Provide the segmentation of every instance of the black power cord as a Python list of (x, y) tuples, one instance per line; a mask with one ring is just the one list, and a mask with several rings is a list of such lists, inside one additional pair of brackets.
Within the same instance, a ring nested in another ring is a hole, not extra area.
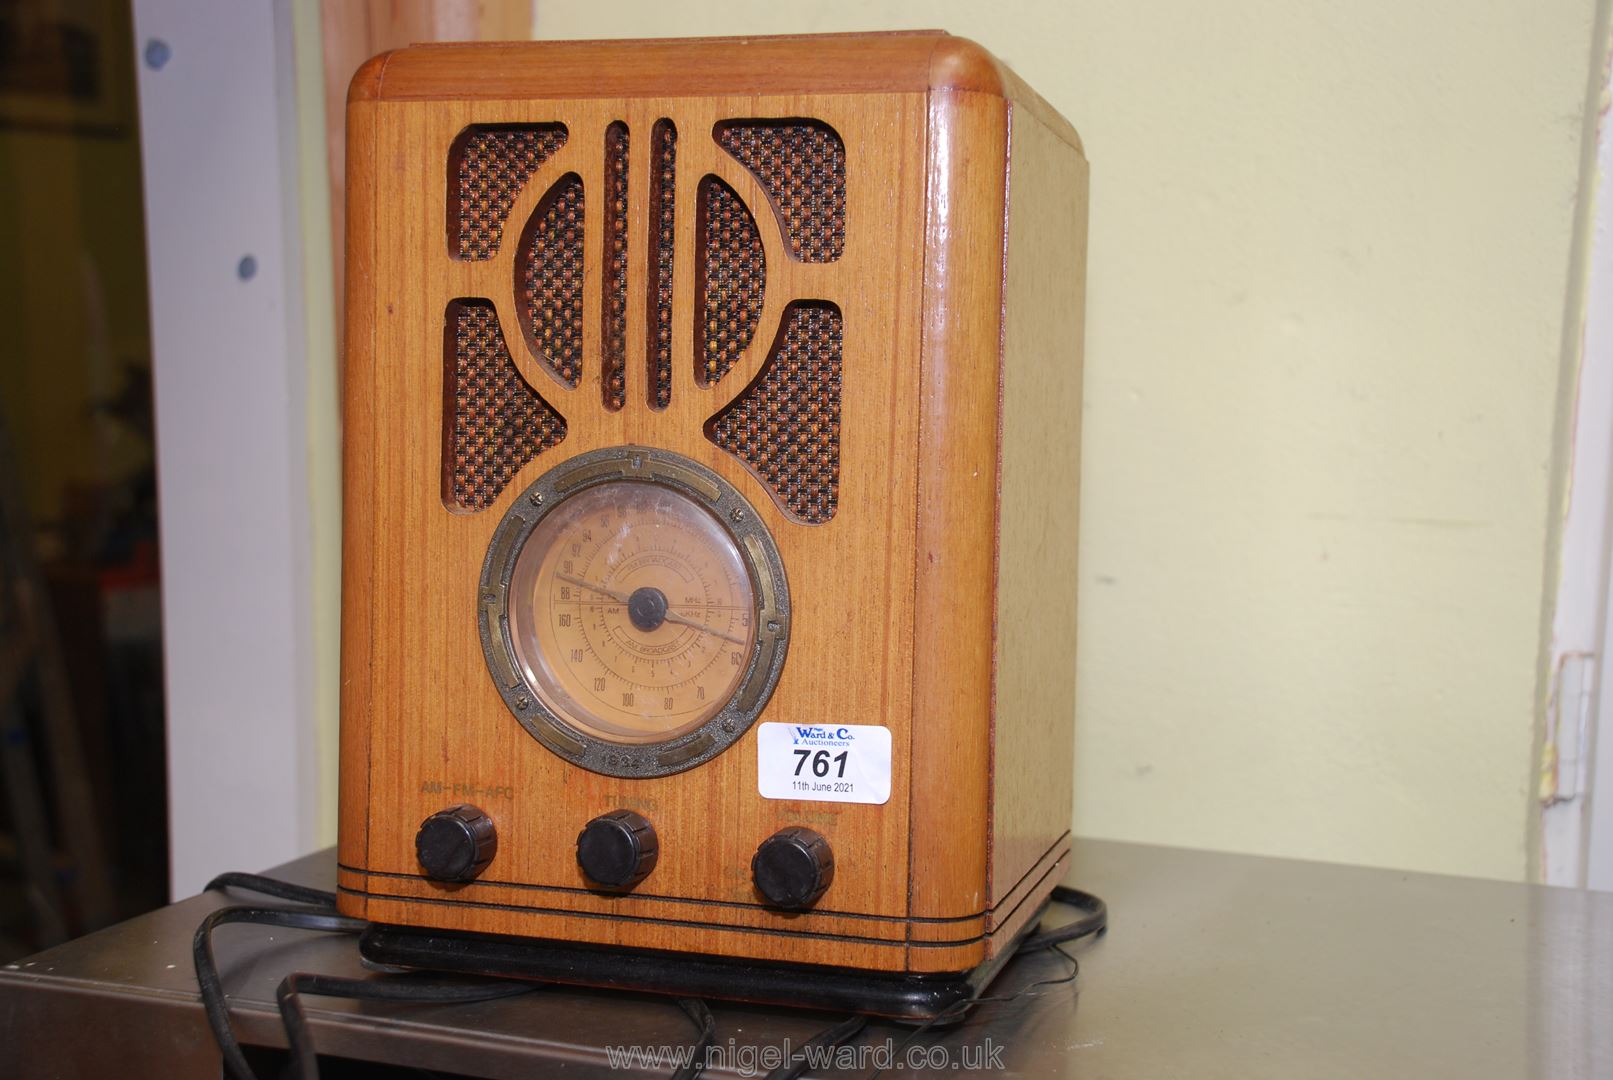
[[(1101, 934), (1107, 930), (1107, 908), (1105, 902), (1094, 894), (1064, 886), (1056, 886), (1051, 895), (1052, 902), (1075, 908), (1079, 913), (1077, 918), (1052, 930), (1036, 932), (1023, 939), (1015, 951), (1015, 956), (1050, 950), (1057, 952), (1071, 966), (1068, 974), (1059, 978), (1039, 980), (1011, 994), (979, 997), (958, 1002), (916, 1028), (898, 1047), (891, 1060), (894, 1064), (919, 1037), (937, 1026), (957, 1021), (982, 1004), (1010, 1002), (1039, 994), (1047, 988), (1073, 982), (1079, 973), (1079, 962), (1063, 950), (1063, 945), (1085, 937)], [(809, 1048), (818, 1051), (839, 1047), (859, 1033), (866, 1025), (868, 1018), (859, 1013), (809, 1039), (795, 1060), (769, 1073), (766, 1080), (798, 1080), (810, 1063)], [(884, 1072), (884, 1066), (875, 1069), (868, 1080), (877, 1080)]]
[(295, 1076), (314, 1079), (319, 1073), (316, 1053), (300, 998), (301, 994), (369, 1000), (420, 1003), (465, 1003), (492, 1000), (523, 994), (535, 989), (534, 985), (502, 981), (424, 981), (407, 977), (371, 980), (346, 978), (305, 972), (295, 972), (285, 977), (277, 989), (276, 996), (286, 1033)]
[[(307, 905), (304, 909), (243, 906), (220, 908), (206, 915), (193, 938), (193, 957), (202, 1003), (228, 1073), (234, 1080), (259, 1080), (245, 1056), (231, 1026), (211, 941), (213, 931), (224, 924), (243, 923), (339, 933), (362, 933), (368, 923), (335, 913), (335, 894), (253, 874), (226, 873), (208, 882), (207, 890), (237, 888)], [(289, 974), (277, 987), (277, 1001), (286, 1030), (292, 1075), (300, 1080), (317, 1080), (319, 1074), (317, 1058), (299, 995), (306, 994), (398, 1002), (445, 1003), (488, 1000), (530, 992), (537, 984), (500, 980), (442, 979), (411, 974), (360, 980), (300, 972)]]
[(256, 874), (237, 872), (226, 872), (215, 877), (205, 886), (205, 891), (220, 891), (233, 888), (240, 889), (295, 902), (335, 910), (337, 898), (335, 893)]
[(230, 1025), (224, 992), (212, 948), (211, 934), (220, 926), (232, 923), (243, 923), (333, 932), (356, 933), (364, 928), (363, 922), (324, 911), (237, 906), (218, 909), (208, 914), (197, 929), (193, 942), (193, 956), (201, 1000), (227, 1070), (234, 1080), (259, 1080), (247, 1061)]
[(715, 1018), (703, 1000), (692, 998), (681, 998), (676, 1001), (679, 1006), (700, 1029), (700, 1037), (694, 1046), (690, 1058), (672, 1075), (672, 1080), (696, 1080), (701, 1075), (709, 1048), (714, 1040), (716, 1028)]
[(862, 1031), (870, 1020), (865, 1014), (856, 1014), (810, 1038), (802, 1047), (800, 1052), (793, 1060), (767, 1074), (766, 1080), (798, 1080), (810, 1065), (814, 1056), (843, 1045)]
[[(207, 884), (206, 890), (241, 889), (304, 905), (304, 909), (237, 906), (218, 909), (206, 915), (193, 938), (193, 956), (202, 1004), (228, 1073), (235, 1080), (260, 1080), (250, 1066), (230, 1025), (225, 995), (212, 948), (211, 935), (217, 927), (235, 922), (339, 933), (360, 933), (368, 923), (335, 913), (336, 894), (255, 874), (232, 872), (219, 875)], [(300, 1080), (318, 1080), (317, 1055), (300, 997), (305, 994), (368, 1000), (439, 1004), (493, 1000), (531, 992), (538, 984), (498, 979), (441, 979), (409, 973), (373, 979), (353, 979), (294, 971), (283, 979), (276, 991), (277, 1002), (286, 1031), (292, 1076)], [(914, 1030), (897, 1050), (898, 1055), (936, 1025), (954, 1023), (982, 1004), (1011, 1002), (1075, 980), (1080, 964), (1062, 948), (1064, 944), (1107, 930), (1107, 907), (1099, 897), (1076, 889), (1057, 886), (1050, 899), (1078, 910), (1078, 918), (1051, 930), (1035, 932), (1022, 940), (1015, 954), (1054, 950), (1070, 964), (1070, 972), (1062, 978), (1039, 980), (1009, 995), (979, 997), (958, 1002)], [(869, 1018), (858, 1013), (809, 1038), (792, 1061), (768, 1074), (767, 1080), (797, 1080), (809, 1067), (812, 1053), (841, 1047), (865, 1029)], [(715, 1018), (703, 1000), (682, 997), (676, 1002), (700, 1031), (688, 1060), (673, 1075), (672, 1080), (698, 1080), (716, 1033)], [(880, 1067), (869, 1078), (875, 1080), (884, 1072)]]
[(1077, 918), (1052, 930), (1033, 934), (1024, 939), (1016, 950), (1016, 954), (1038, 951), (1087, 936), (1100, 934), (1106, 930), (1108, 914), (1105, 902), (1094, 894), (1066, 886), (1055, 886), (1051, 895), (1051, 901), (1074, 908), (1080, 913)]

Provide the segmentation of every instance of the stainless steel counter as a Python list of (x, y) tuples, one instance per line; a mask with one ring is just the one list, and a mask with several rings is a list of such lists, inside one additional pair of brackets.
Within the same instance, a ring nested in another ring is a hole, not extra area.
[[(811, 1075), (859, 1076), (892, 1055), (891, 1076), (951, 1075), (1122, 1078), (1613, 1077), (1613, 895), (1085, 840), (1077, 844), (1069, 883), (1104, 896), (1112, 918), (1107, 936), (1078, 948), (1080, 979), (1007, 1004), (983, 1006), (966, 1025), (913, 1042), (929, 1068), (905, 1067), (900, 1047), (910, 1030), (886, 1023), (871, 1024), (853, 1044), (862, 1070)], [(209, 909), (257, 897), (210, 895), (187, 900), (0, 969), (0, 1073), (30, 1077), (219, 1077), (219, 1060), (198, 1001), (190, 951), (194, 927)], [(479, 1076), (663, 1076), (673, 1065), (612, 1067), (610, 1048), (686, 1048), (694, 1037), (689, 1021), (670, 1001), (648, 996), (545, 987), (512, 999), (461, 1006), (386, 1005), (310, 998), (307, 1007), (321, 1054)], [(293, 969), (357, 976), (363, 972), (352, 937), (227, 925), (214, 938), (238, 1031), (245, 1042), (284, 1047), (273, 990)], [(713, 1003), (721, 1058), (706, 1076), (761, 1075), (787, 1039), (794, 1047), (838, 1017)], [(1067, 970), (1057, 957), (1044, 954), (1013, 961), (992, 990), (1004, 994)], [(334, 854), (326, 850), (274, 872), (329, 889), (334, 880)]]

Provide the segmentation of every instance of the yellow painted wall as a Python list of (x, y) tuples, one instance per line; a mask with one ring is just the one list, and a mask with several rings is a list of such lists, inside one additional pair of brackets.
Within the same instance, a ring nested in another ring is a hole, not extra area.
[(324, 65), (318, 0), (292, 0), (293, 68), (297, 117), (297, 176), (301, 231), (303, 325), (307, 366), (306, 430), (308, 435), (309, 495), (311, 502), (310, 574), (313, 598), (311, 611), (315, 661), (313, 699), (319, 798), (315, 814), (317, 843), (332, 844), (336, 841), (339, 745), (341, 550), (340, 395), (331, 246), (330, 198), (325, 118)]
[(1080, 628), (1076, 830), (1091, 836), (1511, 878), (1527, 876), (1539, 658), (1559, 467), (1559, 389), (1572, 365), (1572, 246), (1596, 0), (1291, 2), (819, 2), (787, 4), (539, 1), (539, 37), (660, 36), (942, 27), (987, 44), (1076, 122), (1093, 161)]

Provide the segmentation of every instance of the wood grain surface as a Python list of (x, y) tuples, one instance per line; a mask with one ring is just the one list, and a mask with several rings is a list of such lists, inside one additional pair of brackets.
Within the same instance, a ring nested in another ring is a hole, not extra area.
[[(998, 633), (999, 387), (1054, 360), (1044, 346), (1068, 327), (1021, 314), (1008, 293), (1012, 349), (1004, 354), (1004, 269), (1010, 115), (1046, 108), (1005, 97), (1016, 85), (977, 47), (933, 35), (768, 39), (764, 78), (752, 42), (534, 44), (424, 47), (378, 57), (361, 71), (350, 94), (340, 863), (343, 910), (376, 921), (897, 971), (957, 971), (976, 964), (1037, 911), (1068, 851), (1068, 716), (1042, 715), (1038, 694), (1013, 690), (1014, 716), (1002, 709), (1003, 655), (1017, 640)], [(477, 634), (477, 579), (493, 530), (526, 483), (578, 453), (629, 443), (672, 449), (720, 473), (758, 508), (781, 553), (794, 605), (789, 656), (763, 722), (883, 724), (893, 733), (892, 798), (884, 805), (779, 801), (758, 796), (755, 730), (709, 763), (667, 778), (617, 779), (580, 770), (539, 745), (512, 717), (489, 678)], [(830, 301), (844, 316), (840, 505), (827, 524), (805, 525), (784, 511), (745, 465), (708, 441), (703, 425), (758, 373), (786, 305), (797, 300)], [(523, 468), (487, 510), (451, 513), (441, 499), (445, 312), (460, 298), (490, 301), (520, 373), (567, 420), (567, 437)], [(794, 261), (757, 180), (710, 137), (719, 120), (814, 117), (840, 134), (848, 162), (845, 254), (827, 265)], [(756, 337), (725, 380), (707, 390), (694, 379), (695, 191), (708, 173), (724, 180), (754, 212), (766, 257), (767, 291)], [(567, 390), (526, 348), (516, 311), (517, 236), (551, 184), (570, 172), (585, 182), (582, 384)], [(569, 139), (526, 183), (508, 216), (497, 255), (480, 263), (450, 258), (445, 232), (449, 145), (469, 125), (564, 123)], [(672, 405), (652, 410), (644, 394), (650, 130), (661, 117), (678, 124)], [(628, 404), (614, 413), (601, 407), (603, 135), (613, 121), (629, 127)], [(835, 883), (810, 912), (784, 913), (761, 904), (748, 870), (757, 843), (789, 824), (816, 828), (836, 851)], [(590, 892), (575, 862), (576, 832), (595, 814), (635, 808), (656, 825), (661, 857), (652, 875), (624, 897)], [(462, 800), (478, 804), (498, 825), (499, 855), (476, 883), (448, 886), (420, 876), (413, 836), (426, 815)], [(1034, 739), (1057, 746), (1066, 780), (1035, 807), (992, 791), (993, 755), (1039, 785)], [(1078, 144), (1045, 122), (1053, 137), (1014, 159), (1056, 188), (1081, 158)], [(1061, 262), (1048, 243), (1024, 272), (1055, 276), (1055, 290), (1080, 292), (1081, 261)], [(1064, 394), (1069, 379), (1028, 374), (1022, 388)], [(1031, 392), (1010, 415), (1015, 426), (1040, 424)], [(930, 85), (937, 55), (946, 80)]]

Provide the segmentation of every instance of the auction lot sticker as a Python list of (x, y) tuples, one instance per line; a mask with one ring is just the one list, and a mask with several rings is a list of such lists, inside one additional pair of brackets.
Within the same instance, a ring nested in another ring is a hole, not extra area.
[(758, 785), (761, 796), (771, 799), (880, 804), (888, 802), (891, 785), (891, 736), (888, 728), (872, 725), (801, 725), (781, 723), (759, 724), (758, 751)]

